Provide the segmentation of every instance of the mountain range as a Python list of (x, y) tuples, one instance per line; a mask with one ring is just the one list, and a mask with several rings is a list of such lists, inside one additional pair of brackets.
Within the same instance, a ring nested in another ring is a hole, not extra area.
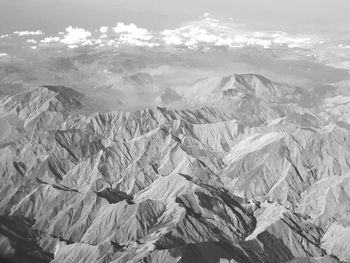
[(105, 263), (144, 262), (273, 263), (325, 263), (350, 262), (350, 99), (344, 86), (325, 92), (272, 81), (258, 74), (235, 74), (198, 80), (189, 87), (158, 89), (148, 73), (137, 73), (120, 79), (111, 89), (127, 89), (138, 94), (150, 90), (158, 95), (153, 98), (157, 107), (128, 111), (89, 112), (85, 94), (68, 87), (47, 85), (26, 87), (9, 94), (3, 91), (0, 104), (0, 256), (11, 262), (90, 262)]

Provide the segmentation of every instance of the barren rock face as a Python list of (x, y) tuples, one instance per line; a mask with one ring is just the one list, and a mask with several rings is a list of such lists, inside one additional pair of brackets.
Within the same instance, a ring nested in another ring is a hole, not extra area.
[[(167, 104), (187, 102), (188, 98), (202, 89), (202, 98), (195, 98), (190, 109), (175, 107), (146, 109), (133, 112), (117, 112), (83, 114), (83, 95), (67, 87), (48, 86), (35, 88), (1, 99), (0, 104), (0, 256), (14, 262), (85, 262), (221, 262), (254, 263), (307, 262), (333, 263), (350, 261), (350, 209), (350, 131), (345, 124), (348, 112), (340, 110), (348, 101), (340, 98), (329, 98), (313, 108), (306, 108), (305, 100), (311, 93), (295, 87), (270, 81), (259, 75), (247, 74), (204, 80), (194, 84), (192, 91), (168, 90), (158, 99)], [(122, 80), (130, 85), (137, 83), (139, 89), (154, 87), (148, 75), (135, 75)], [(218, 98), (223, 98), (223, 104), (219, 106)]]

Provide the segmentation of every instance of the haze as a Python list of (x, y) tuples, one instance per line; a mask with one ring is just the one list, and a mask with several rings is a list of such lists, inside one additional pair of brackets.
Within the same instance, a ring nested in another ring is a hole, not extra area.
[(186, 21), (193, 20), (205, 12), (209, 12), (213, 15), (226, 18), (230, 17), (238, 22), (250, 24), (259, 24), (259, 26), (269, 26), (285, 28), (292, 30), (320, 30), (349, 25), (350, 2), (346, 0), (310, 0), (306, 1), (300, 0), (292, 1), (270, 0), (250, 0), (246, 1), (230, 0), (221, 0), (215, 1), (203, 0), (184, 1), (186, 0), (172, 1), (168, 0), (162, 1), (140, 0), (119, 1), (103, 0), (78, 0), (74, 1), (62, 0), (55, 1), (39, 0), (13, 0), (9, 1), (0, 0), (0, 33), (8, 33), (14, 30), (30, 30), (40, 28), (49, 32), (56, 32), (69, 25), (79, 26), (84, 28), (93, 29), (99, 26), (113, 24), (118, 21), (131, 22), (152, 29), (161, 29), (169, 27), (174, 27)]

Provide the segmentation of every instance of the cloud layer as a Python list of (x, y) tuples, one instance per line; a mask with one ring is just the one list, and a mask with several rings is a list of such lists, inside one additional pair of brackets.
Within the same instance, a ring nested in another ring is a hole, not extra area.
[(42, 35), (45, 33), (41, 30), (36, 30), (38, 31), (15, 31), (14, 34), (20, 36), (35, 36)]
[(103, 26), (96, 30), (91, 32), (82, 28), (70, 26), (63, 31), (55, 35), (46, 35), (42, 30), (32, 31), (16, 31), (9, 35), (0, 36), (2, 38), (7, 38), (12, 36), (23, 37), (28, 37), (27, 42), (28, 44), (37, 46), (60, 45), (70, 48), (76, 48), (85, 46), (106, 47), (113, 47), (117, 48), (123, 46), (149, 47), (150, 48), (158, 47), (182, 49), (207, 49), (220, 47), (229, 48), (256, 47), (268, 49), (277, 47), (290, 48), (310, 48), (321, 43), (323, 41), (317, 37), (313, 36), (289, 34), (281, 31), (267, 31), (261, 32), (248, 29), (243, 25), (237, 24), (230, 20), (222, 21), (212, 18), (207, 12), (200, 21), (193, 21), (176, 28), (157, 31), (151, 31), (145, 28), (140, 27), (133, 23), (127, 24), (120, 22), (113, 26)]
[(194, 48), (218, 46), (230, 47), (231, 48), (250, 46), (259, 46), (265, 48), (270, 48), (276, 46), (287, 46), (291, 48), (296, 47), (309, 47), (314, 40), (310, 37), (306, 36), (302, 36), (290, 35), (284, 32), (259, 32), (246, 30), (231, 22), (223, 22), (209, 17), (207, 13), (202, 21), (193, 22), (178, 28), (170, 30), (168, 29), (161, 32), (163, 43), (170, 45), (180, 46), (182, 45), (190, 48)]

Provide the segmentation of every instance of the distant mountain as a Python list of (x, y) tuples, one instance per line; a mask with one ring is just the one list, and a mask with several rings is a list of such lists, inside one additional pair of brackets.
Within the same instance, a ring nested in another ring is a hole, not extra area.
[(155, 88), (155, 85), (152, 76), (146, 73), (142, 72), (127, 76), (123, 76), (119, 82), (114, 84), (113, 89), (124, 90), (127, 92), (143, 92), (151, 90)]
[(169, 88), (166, 88), (155, 100), (157, 104), (164, 105), (170, 105), (175, 103), (180, 102), (183, 100), (183, 97), (173, 90)]
[(303, 94), (303, 89), (292, 86), (286, 84), (273, 82), (258, 74), (235, 74), (222, 77), (214, 77), (201, 80), (195, 83), (192, 88), (188, 89), (182, 90), (182, 94), (187, 97), (192, 95), (201, 96), (206, 96), (214, 94), (220, 94), (223, 96), (247, 96), (273, 102), (280, 101), (285, 101), (283, 102), (300, 100)]

